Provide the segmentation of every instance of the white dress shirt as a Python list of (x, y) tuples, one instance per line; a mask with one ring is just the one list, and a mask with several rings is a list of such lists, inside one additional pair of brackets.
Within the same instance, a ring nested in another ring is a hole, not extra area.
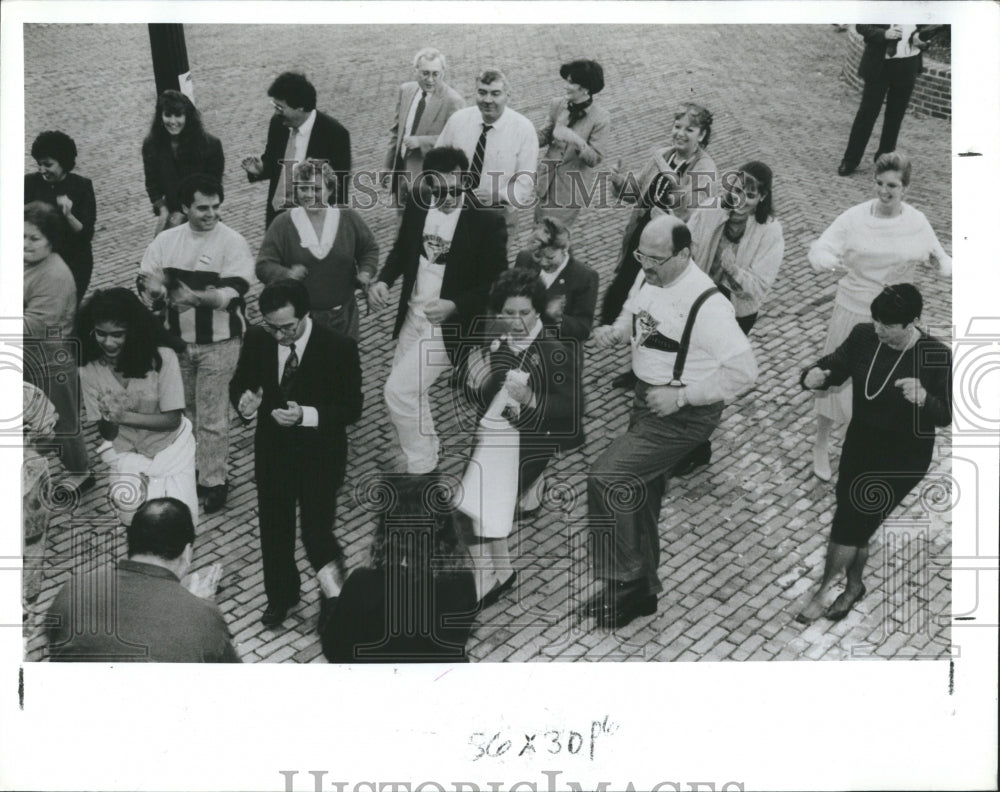
[[(482, 169), (482, 185), (492, 187), (495, 179), (498, 186), (499, 203), (515, 203), (519, 208), (531, 205), (534, 199), (534, 185), (538, 156), (537, 134), (531, 122), (524, 116), (507, 107), (488, 133)], [(463, 149), (471, 163), (484, 124), (479, 107), (473, 106), (458, 110), (449, 118), (436, 143), (436, 147), (451, 146)], [(508, 191), (508, 185), (517, 173), (513, 188)]]
[[(300, 367), (305, 350), (311, 335), (313, 325), (311, 317), (307, 316), (305, 320), (305, 329), (301, 337), (295, 340), (294, 344)], [(300, 405), (303, 412), (301, 427), (318, 427), (318, 410), (313, 406)], [(278, 362), (278, 380), (280, 384), (284, 369), (291, 352), (291, 346), (277, 344)]]

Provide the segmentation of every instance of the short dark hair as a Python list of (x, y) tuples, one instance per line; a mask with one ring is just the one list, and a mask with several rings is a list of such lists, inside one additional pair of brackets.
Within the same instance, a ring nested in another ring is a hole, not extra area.
[(53, 205), (40, 201), (32, 201), (24, 206), (24, 222), (33, 224), (48, 241), (54, 252), (60, 253), (68, 235), (68, 224), (62, 213)]
[(873, 320), (890, 325), (898, 324), (906, 326), (921, 316), (923, 305), (922, 295), (914, 285), (909, 283), (902, 283), (886, 286), (882, 291), (871, 303), (871, 313)]
[(315, 109), (317, 97), (316, 90), (309, 80), (301, 73), (288, 71), (281, 74), (274, 80), (268, 89), (267, 93), (271, 98), (283, 101), (290, 107), (311, 111)]
[(465, 171), (469, 169), (469, 159), (462, 149), (450, 146), (433, 147), (425, 156), (423, 162), (423, 170), (444, 173), (450, 173), (456, 170)]
[(689, 102), (681, 104), (681, 109), (674, 114), (674, 122), (686, 116), (691, 118), (692, 123), (704, 131), (704, 137), (700, 143), (701, 148), (707, 148), (710, 140), (713, 120), (713, 116), (711, 112), (705, 108), (695, 103)]
[(211, 175), (196, 172), (185, 177), (179, 182), (178, 195), (181, 206), (191, 206), (196, 192), (200, 192), (205, 196), (218, 196), (220, 203), (224, 201), (224, 192), (221, 183)]
[(592, 95), (600, 92), (604, 86), (604, 76), (603, 69), (600, 64), (592, 60), (581, 59), (564, 63), (560, 68), (560, 77), (582, 87)]
[(692, 238), (691, 231), (685, 223), (680, 222), (672, 226), (671, 232), (672, 252), (675, 256), (680, 251), (686, 248), (690, 249), (692, 242)]
[(544, 246), (564, 250), (569, 248), (570, 244), (570, 231), (566, 224), (557, 218), (553, 217), (544, 217), (536, 223), (536, 228), (540, 227), (543, 229), (546, 239)]
[(533, 308), (540, 314), (544, 313), (547, 305), (545, 285), (537, 274), (531, 269), (517, 267), (503, 271), (497, 278), (491, 288), (489, 298), (490, 307), (495, 313), (499, 313), (507, 299), (514, 297), (525, 297), (530, 300)]
[(31, 157), (37, 161), (43, 158), (51, 158), (57, 161), (62, 169), (67, 172), (71, 171), (76, 166), (77, 148), (74, 140), (64, 132), (58, 131), (43, 131), (34, 140), (31, 147)]
[(285, 278), (273, 282), (265, 286), (258, 299), (258, 304), (261, 314), (265, 315), (289, 305), (293, 306), (295, 317), (301, 319), (310, 309), (310, 303), (309, 294), (305, 284), (298, 280), (290, 278)]
[(489, 85), (495, 82), (501, 82), (505, 90), (509, 91), (510, 87), (506, 75), (498, 69), (488, 68), (480, 72), (476, 78), (476, 84), (481, 83)]
[(130, 558), (136, 555), (144, 554), (153, 555), (166, 560), (173, 560), (179, 558), (187, 545), (195, 543), (195, 529), (190, 509), (184, 502), (172, 497), (163, 497), (148, 500), (139, 507), (126, 531), (127, 545), (127, 553)]

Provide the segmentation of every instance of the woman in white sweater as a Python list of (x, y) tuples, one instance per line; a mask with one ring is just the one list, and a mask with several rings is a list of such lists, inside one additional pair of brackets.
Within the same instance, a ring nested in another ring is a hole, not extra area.
[[(870, 304), (885, 286), (913, 281), (917, 265), (935, 259), (942, 275), (951, 275), (951, 259), (942, 247), (924, 214), (902, 201), (910, 181), (911, 163), (905, 154), (895, 152), (881, 155), (875, 163), (876, 198), (853, 207), (842, 213), (810, 247), (809, 261), (817, 271), (845, 273), (838, 285), (833, 312), (823, 353), (830, 354), (845, 340), (856, 324), (870, 321)], [(813, 452), (813, 471), (822, 481), (829, 481), (832, 474), (829, 458), (829, 439), (833, 425), (847, 423), (851, 416), (851, 390), (849, 381), (839, 387), (829, 389), (817, 397), (817, 432)]]

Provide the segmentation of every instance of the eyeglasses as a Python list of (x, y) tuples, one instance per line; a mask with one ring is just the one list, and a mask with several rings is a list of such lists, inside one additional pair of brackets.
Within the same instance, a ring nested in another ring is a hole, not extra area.
[(637, 249), (633, 254), (634, 258), (642, 267), (646, 268), (662, 266), (672, 260), (677, 254), (673, 254), (667, 257), (654, 257), (643, 253)]
[(446, 190), (440, 188), (432, 187), (429, 192), (434, 198), (438, 199), (444, 196), (451, 198), (455, 198), (463, 192), (459, 187), (450, 187)]
[(276, 325), (266, 321), (264, 321), (264, 325), (267, 331), (273, 335), (283, 335), (294, 334), (297, 330), (304, 318), (304, 317), (291, 322), (280, 325)]

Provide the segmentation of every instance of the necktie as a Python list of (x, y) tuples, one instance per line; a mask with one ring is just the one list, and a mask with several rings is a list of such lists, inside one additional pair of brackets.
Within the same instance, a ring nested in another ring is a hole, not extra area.
[(290, 345), (290, 353), (286, 361), (280, 380), (279, 387), (285, 399), (287, 400), (291, 389), (291, 384), (297, 370), (299, 362), (294, 343)]
[(480, 186), (481, 176), (486, 145), (487, 134), (494, 126), (487, 124), (483, 124), (483, 129), (477, 143), (474, 154), (470, 171), (471, 177), (470, 181), (474, 189)]
[[(272, 202), (273, 208), (277, 211), (282, 211), (285, 204), (286, 183), (285, 176), (290, 166), (279, 164), (280, 169), (278, 181)], [(295, 160), (296, 156), (296, 150), (297, 130), (290, 127), (288, 140), (284, 155), (284, 160)]]
[(411, 135), (415, 134), (426, 105), (426, 92), (421, 91), (421, 97), (417, 104), (412, 123), (410, 127), (409, 134)]

